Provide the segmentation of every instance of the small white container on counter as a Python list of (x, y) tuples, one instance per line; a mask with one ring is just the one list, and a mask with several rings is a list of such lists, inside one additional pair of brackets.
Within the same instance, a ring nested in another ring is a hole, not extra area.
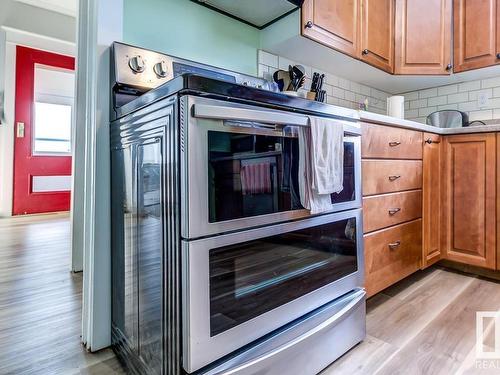
[(404, 96), (392, 96), (387, 99), (387, 115), (393, 117), (397, 118), (404, 119)]

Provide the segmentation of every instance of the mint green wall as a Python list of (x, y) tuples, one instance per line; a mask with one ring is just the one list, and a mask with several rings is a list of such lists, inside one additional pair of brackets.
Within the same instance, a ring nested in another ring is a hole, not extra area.
[(124, 0), (124, 42), (160, 51), (168, 54), (253, 75), (257, 74), (257, 51), (260, 45), (260, 37), (259, 30), (187, 0)]

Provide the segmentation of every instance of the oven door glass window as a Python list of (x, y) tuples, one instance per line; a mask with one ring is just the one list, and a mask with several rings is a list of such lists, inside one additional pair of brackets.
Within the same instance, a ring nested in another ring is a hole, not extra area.
[(210, 294), (210, 334), (214, 336), (266, 312), (285, 304), (357, 271), (356, 218), (348, 219), (247, 242), (209, 250)]
[[(303, 209), (300, 200), (298, 182), (298, 165), (299, 159), (298, 138), (214, 131), (208, 131), (208, 175), (209, 219), (211, 223), (280, 212), (294, 210)], [(332, 194), (332, 203), (341, 203), (355, 200), (355, 154), (354, 143), (346, 141), (344, 145), (344, 188), (339, 194)]]

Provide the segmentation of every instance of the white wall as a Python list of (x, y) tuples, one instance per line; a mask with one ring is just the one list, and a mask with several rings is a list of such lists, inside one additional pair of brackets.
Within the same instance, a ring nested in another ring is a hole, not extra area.
[(12, 202), (12, 175), (13, 157), (15, 94), (15, 45), (22, 45), (68, 55), (75, 55), (76, 22), (75, 18), (36, 7), (31, 6), (11, 0), (0, 0), (0, 138), (0, 196), (0, 216), (11, 216)]

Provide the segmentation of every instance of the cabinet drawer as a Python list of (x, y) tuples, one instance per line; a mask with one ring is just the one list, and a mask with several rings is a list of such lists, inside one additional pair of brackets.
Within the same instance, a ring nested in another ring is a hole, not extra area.
[(400, 191), (421, 189), (422, 185), (422, 161), (394, 160), (362, 160), (363, 195), (373, 195)]
[(364, 236), (366, 280), (366, 286), (367, 294), (371, 296), (418, 270), (420, 266), (422, 251), (422, 220), (419, 219), (414, 221), (371, 233)]
[(383, 228), (417, 219), (422, 217), (422, 190), (402, 192), (363, 198), (363, 224), (365, 233), (374, 231)]
[(378, 125), (362, 123), (362, 158), (402, 159), (422, 159), (423, 147), (423, 136), (422, 132)]

